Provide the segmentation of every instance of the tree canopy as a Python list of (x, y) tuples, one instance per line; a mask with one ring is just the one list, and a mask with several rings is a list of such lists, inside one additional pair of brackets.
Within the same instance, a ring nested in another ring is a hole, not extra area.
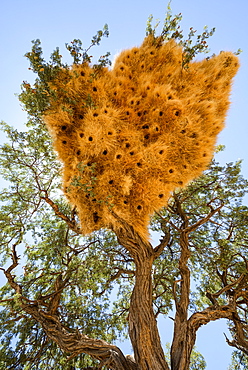
[[(20, 99), (29, 115), (26, 132), (21, 132), (2, 122), (1, 127), (7, 138), (6, 144), (2, 145), (0, 158), (1, 176), (11, 184), (0, 192), (1, 205), (0, 216), (1, 269), (6, 278), (6, 283), (1, 289), (0, 334), (1, 340), (0, 369), (93, 369), (164, 369), (168, 370), (205, 369), (205, 363), (200, 354), (193, 350), (198, 329), (203, 325), (219, 319), (228, 319), (230, 333), (226, 338), (227, 344), (234, 347), (236, 351), (230, 368), (236, 369), (238, 361), (244, 366), (247, 362), (248, 350), (247, 312), (248, 296), (247, 226), (248, 220), (248, 208), (242, 200), (248, 191), (248, 183), (241, 175), (241, 161), (222, 166), (214, 160), (204, 174), (190, 183), (186, 189), (178, 189), (172, 194), (167, 207), (156, 213), (151, 220), (150, 230), (160, 233), (159, 245), (155, 246), (140, 236), (131, 225), (121, 219), (122, 229), (117, 233), (103, 228), (87, 236), (82, 236), (76, 207), (70, 208), (61, 190), (61, 166), (52, 148), (51, 138), (42, 120), (42, 114), (49, 103), (49, 96), (45, 93), (48, 83), (63, 65), (59, 51), (55, 50), (49, 62), (44, 61), (39, 41), (35, 40), (31, 53), (27, 54), (33, 70), (39, 74), (33, 86), (24, 81)], [(157, 322), (158, 315), (166, 316), (174, 307), (174, 332), (168, 360), (162, 347)], [(186, 68), (195, 52), (206, 48), (205, 39), (211, 34), (207, 31), (192, 47), (192, 29), (188, 41), (184, 41), (185, 57), (182, 67)], [(173, 17), (168, 13), (161, 35), (170, 38), (183, 39), (177, 27), (180, 16)], [(88, 50), (82, 49), (80, 40), (75, 40), (67, 47), (76, 63), (89, 62)], [(125, 335), (131, 338), (134, 354), (125, 356), (114, 342)], [(102, 36), (108, 36), (108, 31), (106, 27), (92, 39), (92, 45), (98, 44)], [(96, 68), (104, 68), (108, 63), (108, 53), (97, 63)], [(154, 32), (150, 18), (147, 28), (149, 34)]]

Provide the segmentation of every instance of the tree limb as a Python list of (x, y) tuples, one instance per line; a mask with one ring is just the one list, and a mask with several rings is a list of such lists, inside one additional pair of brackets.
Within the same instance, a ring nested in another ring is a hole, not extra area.
[(41, 199), (45, 200), (45, 202), (49, 204), (52, 208), (57, 216), (67, 223), (67, 224), (70, 229), (78, 234), (81, 234), (82, 232), (80, 228), (80, 227), (77, 226), (75, 220), (72, 221), (65, 215), (60, 211), (58, 205), (51, 200), (48, 196), (47, 192), (45, 190), (45, 196), (40, 196)]
[(81, 353), (86, 353), (103, 363), (108, 361), (108, 368), (115, 370), (137, 370), (137, 366), (135, 362), (128, 357), (125, 357), (120, 349), (116, 346), (99, 339), (94, 339), (82, 334), (77, 330), (69, 331), (60, 321), (57, 314), (55, 314), (58, 304), (58, 298), (60, 298), (60, 294), (61, 288), (64, 283), (60, 278), (55, 281), (55, 288), (58, 294), (53, 297), (54, 301), (53, 300), (51, 309), (46, 311), (40, 309), (38, 300), (33, 303), (27, 303), (25, 297), (22, 297), (22, 288), (15, 280), (11, 272), (18, 264), (18, 258), (16, 253), (15, 246), (13, 246), (12, 253), (12, 260), (13, 262), (7, 270), (3, 270), (10, 285), (18, 295), (18, 300), (21, 308), (24, 312), (32, 317), (35, 321), (39, 323), (49, 339), (56, 343), (61, 349), (70, 355), (70, 358), (76, 357)]

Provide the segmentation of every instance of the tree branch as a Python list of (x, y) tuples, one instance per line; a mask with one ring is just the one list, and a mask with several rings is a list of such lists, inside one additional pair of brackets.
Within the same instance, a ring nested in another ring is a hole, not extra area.
[[(218, 208), (214, 209), (211, 207), (212, 208), (208, 215), (205, 217), (201, 219), (194, 224), (185, 228), (185, 232), (189, 233), (196, 230), (198, 227), (204, 224), (211, 219), (211, 217), (221, 209), (224, 205), (222, 203)], [(209, 204), (208, 205), (209, 207)]]
[(58, 205), (53, 202), (48, 196), (47, 192), (44, 189), (44, 191), (46, 195), (44, 197), (40, 196), (41, 200), (42, 199), (51, 206), (55, 213), (58, 217), (65, 221), (70, 229), (78, 234), (81, 234), (82, 232), (80, 228), (80, 227), (77, 226), (75, 220), (71, 221), (68, 217), (61, 212), (60, 211)]
[(18, 258), (16, 253), (15, 246), (13, 246), (12, 253), (12, 260), (13, 262), (7, 270), (3, 270), (10, 285), (15, 291), (19, 295), (18, 300), (21, 308), (24, 312), (32, 317), (35, 321), (39, 323), (49, 339), (56, 343), (61, 349), (70, 355), (69, 359), (75, 357), (82, 353), (86, 353), (103, 363), (101, 364), (108, 363), (108, 368), (115, 370), (137, 370), (137, 366), (135, 362), (128, 357), (125, 357), (120, 349), (116, 346), (99, 339), (94, 339), (82, 334), (77, 330), (69, 331), (60, 321), (56, 312), (58, 306), (61, 290), (65, 283), (60, 277), (56, 279), (55, 286), (56, 293), (53, 298), (51, 306), (46, 312), (40, 308), (38, 301), (33, 301), (33, 303), (25, 303), (27, 302), (26, 298), (22, 296), (22, 288), (15, 280), (11, 272), (18, 264)]
[(160, 240), (160, 244), (154, 248), (154, 251), (155, 259), (162, 253), (165, 248), (169, 243), (171, 238), (170, 230), (168, 229), (164, 236)]

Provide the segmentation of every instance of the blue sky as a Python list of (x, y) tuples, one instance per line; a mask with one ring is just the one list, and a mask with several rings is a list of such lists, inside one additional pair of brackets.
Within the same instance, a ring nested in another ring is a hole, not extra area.
[[(14, 94), (20, 92), (20, 85), (23, 80), (32, 81), (33, 77), (28, 68), (28, 62), (23, 56), (31, 47), (31, 40), (38, 38), (41, 39), (45, 57), (49, 57), (54, 48), (59, 46), (62, 54), (66, 54), (64, 44), (78, 37), (82, 40), (85, 47), (89, 46), (91, 38), (106, 22), (109, 26), (110, 34), (109, 38), (102, 41), (101, 45), (91, 51), (98, 57), (107, 51), (111, 52), (112, 57), (123, 49), (141, 44), (145, 34), (146, 22), (149, 15), (153, 14), (155, 19), (163, 20), (167, 5), (167, 1), (155, 0), (151, 1), (145, 0), (96, 0), (92, 1), (76, 0), (46, 0), (40, 1), (32, 0), (0, 0), (0, 22), (1, 26), (0, 43), (0, 79), (1, 83), (0, 96), (0, 119), (22, 130), (27, 115), (22, 110), (17, 99)], [(223, 163), (243, 159), (243, 174), (248, 179), (248, 126), (246, 112), (248, 105), (247, 91), (248, 79), (248, 59), (247, 22), (248, 4), (247, 0), (173, 0), (171, 6), (174, 14), (183, 13), (182, 27), (186, 35), (191, 26), (201, 33), (205, 25), (216, 28), (216, 32), (209, 42), (211, 53), (218, 53), (222, 50), (236, 51), (240, 47), (244, 52), (240, 55), (241, 67), (235, 79), (231, 98), (232, 104), (226, 122), (226, 127), (219, 137), (219, 143), (227, 146), (225, 152), (218, 155), (218, 159)], [(197, 345), (199, 350), (203, 353), (208, 363), (207, 370), (226, 370), (229, 362), (231, 350), (226, 346), (222, 331), (228, 332), (222, 322), (217, 322), (200, 329)], [(164, 336), (167, 328), (162, 324), (161, 331), (165, 340), (170, 340), (170, 334)]]

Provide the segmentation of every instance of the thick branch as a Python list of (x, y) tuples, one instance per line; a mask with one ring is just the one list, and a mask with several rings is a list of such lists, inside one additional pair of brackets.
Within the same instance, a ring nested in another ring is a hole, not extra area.
[(169, 229), (168, 229), (166, 233), (162, 238), (160, 241), (160, 244), (154, 248), (154, 250), (155, 258), (159, 257), (159, 256), (163, 251), (167, 245), (169, 245), (171, 239), (171, 235)]
[(82, 334), (78, 331), (69, 332), (60, 322), (57, 317), (41, 310), (37, 307), (39, 306), (22, 303), (22, 309), (31, 316), (35, 321), (39, 322), (49, 339), (58, 344), (61, 349), (70, 355), (70, 358), (75, 357), (81, 353), (86, 353), (100, 361), (104, 361), (108, 360), (108, 368), (116, 370), (133, 370), (137, 369), (136, 364), (127, 359), (123, 354), (119, 348), (102, 340), (90, 338), (87, 336)]
[(100, 361), (103, 364), (107, 364), (110, 369), (117, 370), (137, 370), (137, 365), (129, 356), (125, 357), (119, 348), (102, 340), (90, 338), (87, 336), (82, 334), (78, 331), (69, 331), (60, 321), (56, 313), (59, 301), (61, 290), (65, 283), (60, 277), (56, 279), (55, 286), (56, 293), (52, 298), (50, 306), (47, 311), (40, 309), (38, 301), (33, 301), (33, 303), (25, 303), (29, 300), (22, 296), (22, 288), (15, 280), (11, 272), (19, 264), (14, 245), (12, 253), (13, 264), (6, 270), (2, 269), (11, 286), (19, 296), (20, 306), (25, 313), (30, 315), (35, 321), (39, 323), (49, 339), (56, 343), (64, 351), (69, 354), (71, 358), (75, 357), (81, 353), (85, 353)]
[(190, 357), (191, 352), (195, 342), (188, 343), (187, 338), (187, 316), (189, 303), (190, 285), (190, 271), (188, 267), (188, 260), (190, 256), (189, 246), (188, 239), (188, 233), (183, 229), (180, 234), (180, 241), (181, 253), (179, 263), (179, 267), (181, 278), (178, 282), (180, 285), (180, 291), (178, 298), (176, 294), (175, 284), (174, 287), (174, 294), (176, 306), (176, 313), (174, 323), (174, 333), (173, 340), (171, 348), (171, 366), (172, 370), (187, 370), (189, 365)]
[(235, 307), (231, 304), (229, 305), (215, 306), (211, 306), (200, 312), (197, 312), (192, 315), (188, 321), (189, 330), (191, 331), (194, 336), (197, 330), (198, 330), (200, 326), (204, 325), (211, 321), (214, 321), (220, 319), (227, 319), (231, 320), (233, 319), (233, 315), (235, 311)]
[(16, 251), (16, 244), (12, 246), (12, 263), (7, 270), (4, 270), (2, 267), (1, 270), (3, 270), (6, 277), (10, 285), (15, 291), (16, 293), (21, 295), (22, 293), (22, 287), (18, 284), (15, 281), (14, 276), (10, 272), (18, 266), (18, 257)]
[(240, 289), (241, 288), (242, 290), (243, 285), (247, 283), (248, 279), (248, 274), (242, 274), (240, 277), (231, 283), (226, 285), (221, 289), (218, 292), (214, 293), (207, 292), (207, 296), (212, 302), (222, 294), (231, 290), (236, 284), (237, 286), (235, 290), (236, 291)]

